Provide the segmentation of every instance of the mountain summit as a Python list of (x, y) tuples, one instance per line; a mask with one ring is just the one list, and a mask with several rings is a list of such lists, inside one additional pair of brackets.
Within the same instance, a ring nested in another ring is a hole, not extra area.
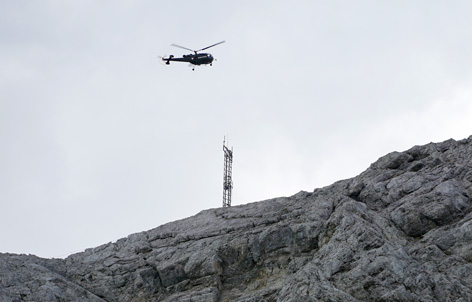
[(310, 192), (300, 192), (290, 197), (283, 197), (234, 207), (205, 210), (192, 217), (169, 223), (148, 231), (131, 235), (126, 238), (72, 255), (65, 259), (43, 259), (35, 256), (0, 254), (0, 302), (32, 301), (39, 302), (67, 301), (118, 302), (169, 301), (344, 301), (442, 301), (472, 301), (472, 136), (460, 141), (451, 140), (414, 147), (404, 152), (394, 152), (381, 157), (360, 175)]

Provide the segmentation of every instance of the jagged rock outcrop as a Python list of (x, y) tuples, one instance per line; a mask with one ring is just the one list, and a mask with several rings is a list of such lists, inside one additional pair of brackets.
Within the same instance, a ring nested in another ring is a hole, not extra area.
[(63, 259), (41, 259), (35, 256), (0, 254), (0, 302), (25, 301), (132, 301), (333, 301), (472, 301), (472, 136), (467, 139), (414, 147), (404, 152), (393, 152), (381, 158), (360, 175), (311, 192), (301, 192), (293, 196), (273, 199), (240, 206), (207, 210), (187, 219), (176, 221)]

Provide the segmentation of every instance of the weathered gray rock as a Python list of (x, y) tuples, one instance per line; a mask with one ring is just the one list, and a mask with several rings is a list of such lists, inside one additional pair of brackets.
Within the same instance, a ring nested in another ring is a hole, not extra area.
[(33, 256), (0, 254), (0, 302), (23, 301), (241, 301), (472, 301), (472, 137), (465, 140), (418, 146), (404, 152), (393, 152), (379, 159), (360, 175), (311, 192), (301, 192), (295, 195), (235, 207), (206, 210), (192, 217), (171, 223), (61, 259), (43, 259)]
[(5, 302), (28, 301), (84, 301), (102, 302), (106, 301), (98, 297), (89, 291), (70, 281), (60, 274), (54, 269), (62, 266), (59, 260), (46, 260), (33, 256), (6, 254), (0, 254), (0, 301)]

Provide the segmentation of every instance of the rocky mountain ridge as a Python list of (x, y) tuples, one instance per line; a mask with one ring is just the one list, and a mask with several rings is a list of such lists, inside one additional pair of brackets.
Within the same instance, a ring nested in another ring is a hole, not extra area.
[(152, 230), (131, 235), (126, 238), (72, 255), (65, 259), (42, 259), (35, 256), (0, 254), (0, 302), (33, 301), (120, 301), (245, 301), (472, 301), (472, 136), (460, 141), (451, 140), (414, 147), (404, 152), (393, 152), (379, 159), (360, 175), (311, 192), (300, 192), (295, 195), (239, 206), (206, 210), (192, 217), (163, 225)]

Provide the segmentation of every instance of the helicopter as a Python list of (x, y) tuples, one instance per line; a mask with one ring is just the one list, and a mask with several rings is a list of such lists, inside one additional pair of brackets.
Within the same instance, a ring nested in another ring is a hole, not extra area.
[[(199, 50), (194, 50), (175, 44), (170, 44), (172, 46), (184, 49), (189, 51), (193, 51), (194, 54), (183, 55), (181, 58), (177, 58), (172, 55), (166, 58), (162, 56), (162, 60), (166, 62), (165, 64), (169, 65), (170, 61), (183, 62), (187, 62), (194, 65), (205, 65), (209, 64), (211, 66), (214, 59), (212, 55), (208, 53), (199, 53), (199, 52), (218, 45), (223, 43), (226, 41), (222, 41), (215, 44), (206, 47)], [(191, 69), (195, 71), (195, 66)]]

